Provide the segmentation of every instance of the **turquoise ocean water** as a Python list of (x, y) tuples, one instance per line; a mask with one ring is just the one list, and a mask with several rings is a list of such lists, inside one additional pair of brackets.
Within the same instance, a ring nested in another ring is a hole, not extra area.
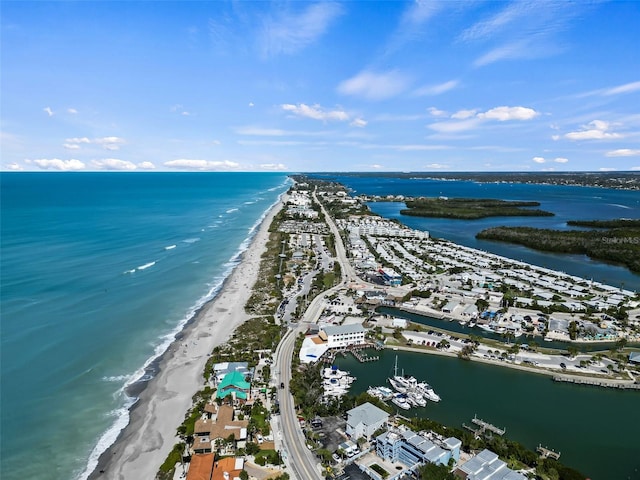
[(140, 379), (151, 364), (166, 349), (175, 335), (203, 303), (214, 296), (241, 254), (266, 211), (288, 187), (289, 181), (282, 173), (5, 173), (0, 176), (1, 206), (1, 464), (0, 477), (6, 480), (29, 478), (48, 479), (70, 479), (86, 477), (102, 451), (111, 444), (128, 420), (128, 408), (135, 399), (126, 395), (125, 388)]

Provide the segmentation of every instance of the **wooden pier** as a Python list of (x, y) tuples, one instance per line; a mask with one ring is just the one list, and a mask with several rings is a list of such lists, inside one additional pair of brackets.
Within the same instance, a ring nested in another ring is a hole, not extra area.
[(574, 383), (572, 384), (597, 386), (601, 387), (623, 389), (631, 389), (640, 390), (640, 383), (634, 383), (630, 381), (620, 381), (605, 379), (600, 379), (563, 375), (555, 375), (553, 378), (554, 381), (559, 382)]
[(478, 426), (480, 428), (475, 428), (464, 423), (461, 425), (466, 429), (470, 431), (477, 437), (484, 435), (488, 431), (495, 434), (500, 436), (505, 435), (506, 429), (501, 429), (497, 427), (490, 423), (478, 418), (476, 414), (471, 421), (473, 424)]
[(551, 458), (555, 460), (559, 459), (561, 454), (560, 452), (556, 452), (553, 450), (546, 447), (542, 447), (540, 443), (539, 446), (536, 448), (536, 452), (538, 452), (542, 458)]

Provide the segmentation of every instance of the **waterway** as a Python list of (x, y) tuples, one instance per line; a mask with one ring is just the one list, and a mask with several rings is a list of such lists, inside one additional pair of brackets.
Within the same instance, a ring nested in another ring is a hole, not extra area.
[(453, 219), (416, 217), (401, 215), (400, 210), (406, 208), (403, 202), (379, 202), (369, 203), (370, 210), (386, 218), (395, 219), (412, 228), (429, 232), (431, 236), (446, 239), (462, 245), (589, 279), (635, 291), (640, 291), (640, 277), (623, 266), (595, 260), (583, 255), (558, 254), (533, 250), (523, 246), (500, 242), (476, 239), (475, 234), (484, 229), (497, 226), (527, 226), (552, 229), (571, 229), (566, 222), (572, 220), (612, 219), (619, 218), (640, 218), (640, 194), (636, 191), (627, 191), (593, 187), (508, 183), (480, 183), (472, 181), (453, 181), (430, 179), (381, 177), (353, 174), (325, 174), (318, 177), (339, 182), (351, 189), (351, 194), (423, 196), (433, 197), (492, 198), (511, 200), (538, 201), (541, 209), (555, 213), (553, 217), (492, 217), (469, 221)]
[[(450, 332), (476, 336), (507, 343), (505, 337), (497, 333), (489, 332), (478, 327), (471, 327), (446, 319), (441, 319), (426, 315), (417, 314), (390, 307), (379, 307), (376, 311), (381, 314), (405, 319), (423, 325), (436, 328)], [(570, 344), (577, 348), (579, 352), (605, 352), (616, 347), (616, 342), (600, 342), (596, 343), (549, 341), (544, 340), (540, 337), (527, 336), (523, 335), (512, 341), (512, 343), (525, 344), (536, 345), (540, 347), (566, 351)], [(627, 344), (631, 347), (640, 347), (640, 343)]]
[(563, 463), (579, 470), (593, 480), (640, 479), (640, 442), (638, 438), (640, 426), (640, 394), (636, 391), (626, 391), (553, 382), (549, 376), (527, 373), (512, 369), (446, 357), (409, 352), (385, 350), (374, 354), (380, 356), (380, 361), (361, 364), (351, 356), (337, 359), (335, 364), (357, 377), (351, 388), (351, 394), (360, 394), (370, 386), (388, 385), (386, 379), (392, 374), (397, 354), (399, 368), (421, 380), (429, 382), (443, 399), (439, 404), (429, 402), (426, 407), (400, 412), (406, 416), (424, 416), (447, 425), (461, 427), (463, 422), (468, 424), (475, 415), (501, 428), (506, 428), (506, 436), (532, 449), (541, 444), (560, 452)]

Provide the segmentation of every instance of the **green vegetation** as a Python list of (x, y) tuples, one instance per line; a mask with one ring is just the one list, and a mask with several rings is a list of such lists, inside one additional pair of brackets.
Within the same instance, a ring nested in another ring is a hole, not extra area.
[(454, 474), (450, 472), (449, 468), (445, 465), (438, 465), (431, 463), (427, 463), (418, 469), (419, 478), (423, 479), (436, 480), (457, 480), (458, 478)]
[(371, 469), (380, 475), (383, 479), (388, 477), (389, 475), (389, 473), (383, 468), (380, 465), (376, 464), (372, 464), (370, 467)]
[(614, 219), (610, 220), (588, 220), (568, 221), (567, 225), (571, 226), (575, 226), (591, 228), (604, 228), (608, 229), (613, 228), (640, 228), (640, 219)]
[(400, 211), (401, 214), (412, 216), (463, 219), (468, 220), (499, 216), (553, 216), (553, 213), (537, 209), (526, 209), (521, 207), (530, 207), (539, 206), (540, 202), (524, 201), (509, 201), (493, 199), (445, 198), (419, 198), (404, 201), (408, 208)]
[(605, 231), (597, 230), (580, 231), (576, 230), (561, 231), (528, 227), (506, 227), (502, 226), (483, 230), (477, 234), (475, 238), (515, 243), (539, 250), (562, 253), (585, 254), (595, 259), (619, 263), (624, 265), (634, 272), (640, 272), (640, 227), (611, 228)]
[(160, 466), (158, 478), (162, 480), (172, 478), (172, 473), (174, 469), (176, 464), (182, 461), (182, 454), (185, 448), (185, 444), (181, 442), (176, 444), (175, 444), (168, 456), (162, 465)]

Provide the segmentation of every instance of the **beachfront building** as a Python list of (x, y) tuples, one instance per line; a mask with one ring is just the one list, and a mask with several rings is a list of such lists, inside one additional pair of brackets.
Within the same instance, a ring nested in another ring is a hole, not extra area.
[(427, 433), (416, 433), (410, 430), (399, 430), (388, 431), (376, 437), (376, 454), (385, 460), (393, 462), (400, 462), (410, 467), (420, 463), (428, 462), (438, 465), (447, 465), (452, 458), (456, 464), (459, 459), (462, 442), (455, 437), (443, 438), (431, 432)]
[(238, 372), (242, 374), (245, 378), (253, 375), (253, 369), (248, 367), (248, 362), (222, 362), (214, 365), (213, 370), (215, 383), (216, 385), (220, 384), (225, 376), (229, 373), (234, 372)]
[(234, 408), (229, 405), (221, 405), (216, 413), (215, 418), (207, 419), (197, 419), (194, 426), (194, 441), (192, 449), (195, 454), (210, 453), (217, 449), (227, 453), (233, 453), (236, 448), (244, 446), (247, 436), (247, 432), (248, 420), (236, 420)]
[(244, 375), (238, 371), (233, 371), (226, 374), (218, 385), (217, 388), (216, 398), (224, 398), (228, 396), (232, 396), (234, 400), (238, 399), (246, 401), (250, 396), (250, 383), (246, 381)]
[(244, 462), (243, 458), (229, 457), (215, 461), (214, 454), (210, 453), (208, 454), (201, 454), (192, 456), (186, 478), (186, 480), (239, 480), (241, 473), (244, 468)]
[(388, 421), (389, 417), (388, 413), (372, 404), (367, 402), (352, 409), (347, 412), (347, 423), (345, 431), (348, 436), (352, 439), (357, 439), (363, 437), (368, 440), (377, 430), (385, 425)]
[(384, 268), (379, 268), (378, 271), (380, 274), (382, 279), (386, 285), (393, 286), (397, 286), (401, 285), (402, 281), (402, 276), (394, 270), (385, 266)]
[(499, 459), (497, 454), (489, 450), (485, 449), (477, 455), (473, 457), (458, 467), (454, 472), (457, 477), (467, 480), (526, 480), (527, 476), (508, 468), (505, 462)]

